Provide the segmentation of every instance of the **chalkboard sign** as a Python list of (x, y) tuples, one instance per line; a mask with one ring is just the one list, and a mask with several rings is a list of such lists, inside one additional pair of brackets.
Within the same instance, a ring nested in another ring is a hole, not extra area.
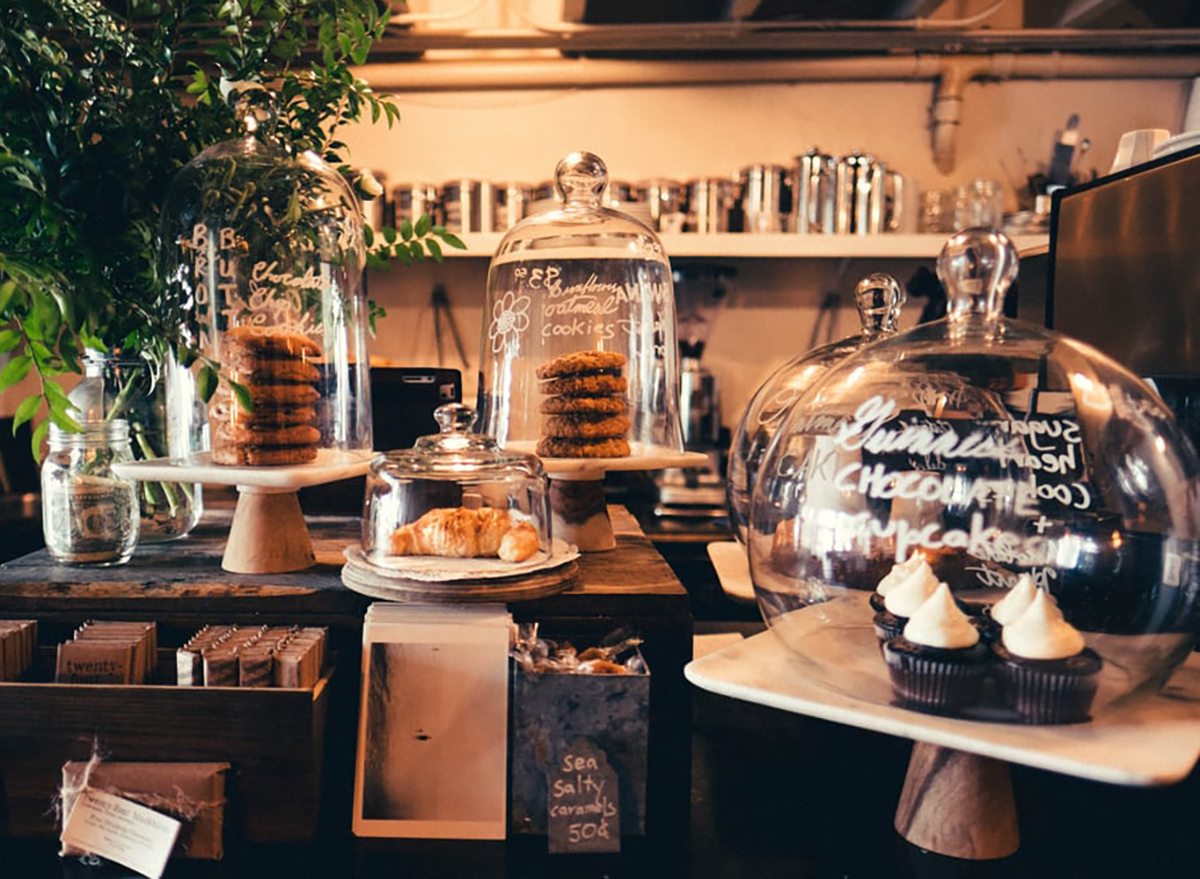
[(610, 765), (604, 752), (587, 739), (574, 739), (548, 774), (548, 829), (550, 853), (616, 852), (620, 850), (620, 824), (618, 782), (617, 773)]

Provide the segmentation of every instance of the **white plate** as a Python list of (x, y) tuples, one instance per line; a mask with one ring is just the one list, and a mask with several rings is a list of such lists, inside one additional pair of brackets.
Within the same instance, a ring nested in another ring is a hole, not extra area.
[(578, 548), (555, 537), (550, 553), (540, 551), (530, 558), (520, 562), (507, 562), (497, 558), (450, 558), (431, 556), (392, 556), (368, 557), (358, 542), (351, 545), (344, 550), (348, 565), (365, 570), (378, 577), (435, 582), (508, 578), (556, 568), (579, 557)]
[[(678, 451), (668, 447), (631, 442), (631, 455), (612, 458), (563, 458), (541, 457), (545, 471), (552, 476), (575, 473), (601, 476), (608, 471), (631, 471), (704, 466), (708, 461), (707, 455), (698, 452)], [(536, 454), (536, 441), (520, 441), (507, 444), (506, 449), (527, 454)]]
[(841, 688), (833, 690), (814, 678), (812, 664), (804, 657), (787, 649), (773, 631), (767, 631), (685, 665), (685, 678), (702, 689), (757, 704), (1029, 766), (1094, 780), (1125, 785), (1157, 785), (1178, 782), (1190, 773), (1200, 755), (1200, 654), (1194, 654), (1173, 676), (1162, 693), (1110, 709), (1089, 723), (1039, 726), (1010, 723), (993, 723), (937, 716), (860, 699)]
[(1171, 137), (1158, 144), (1152, 151), (1152, 158), (1158, 158), (1188, 149), (1195, 146), (1200, 145), (1200, 131), (1189, 131)]
[(745, 548), (735, 541), (720, 541), (707, 544), (707, 552), (717, 574), (722, 589), (730, 598), (744, 602), (752, 603), (756, 601)]
[(201, 482), (213, 484), (248, 486), (260, 488), (295, 489), (337, 481), (367, 473), (373, 452), (361, 449), (352, 451), (320, 449), (316, 460), (304, 464), (254, 467), (220, 465), (212, 462), (210, 453), (206, 452), (184, 459), (163, 458), (117, 464), (112, 467), (119, 476), (142, 481)]

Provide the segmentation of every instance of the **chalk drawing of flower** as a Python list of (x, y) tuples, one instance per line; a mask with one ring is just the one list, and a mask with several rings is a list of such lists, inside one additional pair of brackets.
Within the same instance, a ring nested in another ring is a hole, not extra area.
[(509, 341), (508, 336), (515, 337), (529, 327), (528, 311), (531, 303), (530, 297), (510, 290), (505, 292), (493, 307), (493, 318), (489, 331), (493, 353), (499, 353)]

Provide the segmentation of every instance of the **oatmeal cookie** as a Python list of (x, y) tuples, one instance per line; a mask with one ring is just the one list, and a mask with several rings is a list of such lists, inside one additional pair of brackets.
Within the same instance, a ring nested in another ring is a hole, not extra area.
[(627, 361), (626, 356), (618, 352), (589, 350), (571, 353), (558, 357), (539, 367), (536, 372), (538, 378), (545, 379), (566, 376), (601, 372), (617, 374)]
[(317, 449), (315, 445), (246, 445), (244, 446), (229, 446), (222, 448), (214, 448), (211, 454), (211, 460), (215, 463), (225, 465), (240, 465), (261, 466), (298, 464), (310, 462), (317, 457)]
[(584, 414), (588, 413), (616, 415), (626, 413), (628, 406), (623, 397), (607, 395), (609, 396), (555, 396), (545, 399), (540, 406), (540, 411), (544, 414)]
[(543, 434), (551, 438), (590, 439), (622, 436), (630, 429), (631, 420), (623, 415), (608, 416), (566, 415), (556, 415), (543, 419)]
[(627, 381), (623, 376), (595, 374), (568, 376), (541, 382), (539, 391), (546, 395), (571, 395), (594, 396), (623, 393), (627, 388)]
[(630, 452), (629, 442), (622, 438), (605, 438), (593, 440), (544, 437), (538, 443), (536, 451), (538, 455), (545, 457), (576, 458), (607, 458), (628, 456)]

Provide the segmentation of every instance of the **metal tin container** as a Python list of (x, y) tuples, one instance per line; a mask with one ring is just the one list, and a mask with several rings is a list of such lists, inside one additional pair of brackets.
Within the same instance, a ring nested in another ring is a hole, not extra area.
[(835, 179), (835, 229), (836, 233), (865, 235), (883, 231), (884, 220), (883, 193), (885, 167), (871, 155), (855, 152), (837, 159)]
[(427, 183), (400, 183), (393, 190), (394, 216), (397, 224), (406, 219), (415, 223), (422, 214), (428, 214), (434, 222), (441, 222), (442, 216), (439, 190), (435, 185)]
[(796, 158), (795, 181), (795, 196), (793, 200), (792, 230), (800, 234), (831, 233), (835, 231), (835, 192), (836, 160), (831, 156), (820, 152), (816, 147)]
[(735, 230), (731, 218), (735, 205), (735, 185), (732, 180), (725, 178), (700, 178), (689, 182), (687, 231), (702, 233), (723, 233)]
[(743, 231), (753, 233), (775, 233), (787, 231), (789, 215), (791, 211), (791, 188), (788, 169), (780, 165), (751, 165), (739, 171), (739, 194), (744, 224)]

